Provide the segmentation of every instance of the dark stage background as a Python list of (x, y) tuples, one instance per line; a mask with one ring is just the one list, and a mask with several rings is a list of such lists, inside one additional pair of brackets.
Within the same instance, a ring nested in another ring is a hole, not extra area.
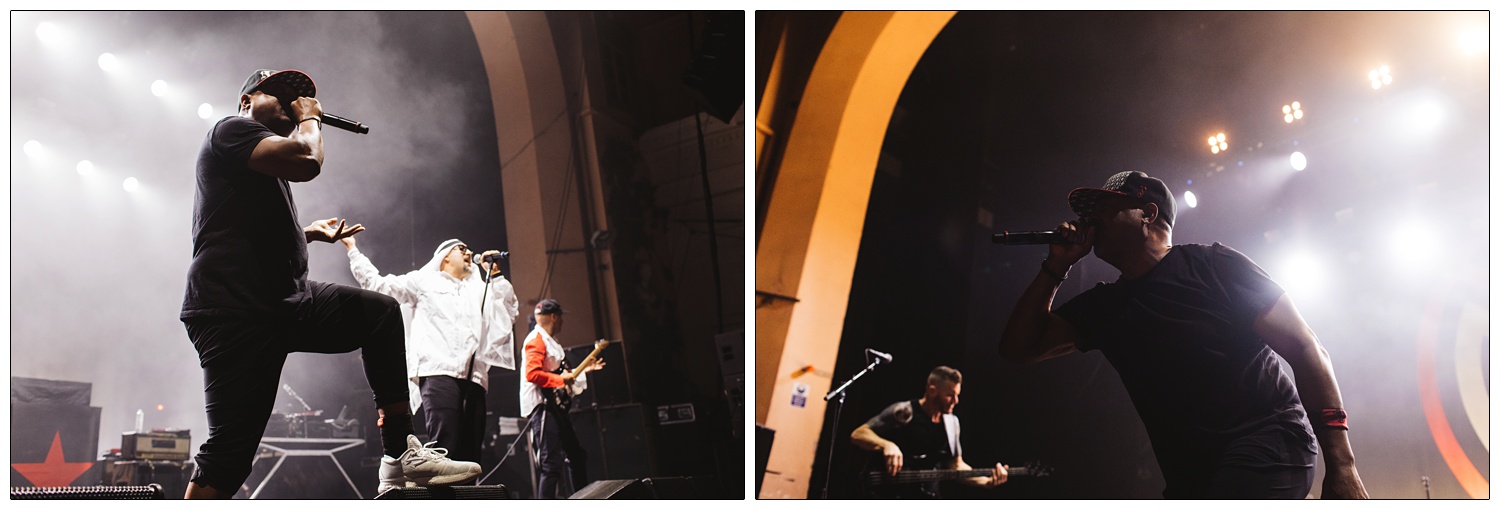
[[(847, 473), (864, 457), (846, 439), (852, 430), (891, 402), (920, 396), (929, 369), (950, 365), (966, 376), (956, 413), (963, 421), (965, 458), (971, 466), (1038, 462), (1055, 470), (1050, 478), (1016, 479), (993, 491), (956, 487), (958, 497), (1021, 499), (1159, 498), (1164, 485), (1143, 427), (1115, 371), (1098, 351), (1023, 366), (999, 359), (996, 344), (1017, 296), (1036, 275), (1046, 247), (992, 245), (990, 235), (1001, 230), (1045, 230), (1072, 218), (1065, 195), (1076, 186), (1098, 186), (1117, 171), (1140, 170), (1166, 181), (1178, 198), (1174, 244), (1222, 242), (1247, 254), (1286, 287), (1330, 354), (1351, 416), (1353, 446), (1364, 483), (1375, 498), (1424, 498), (1423, 476), (1430, 477), (1432, 498), (1469, 498), (1436, 444), (1425, 403), (1444, 411), (1457, 451), (1488, 479), (1488, 54), (1465, 55), (1455, 41), (1462, 28), (1487, 25), (1487, 13), (959, 12), (934, 41), (908, 81), (892, 118), (875, 177), (833, 384), (844, 382), (867, 364), (863, 350), (872, 347), (896, 358), (853, 384), (837, 428), (834, 472)], [(1091, 255), (1075, 268), (1054, 302), (1059, 304), (1119, 272)], [(827, 420), (808, 497), (819, 497), (827, 464)], [(1375, 91), (1365, 74), (1383, 64), (1390, 65), (1394, 83)], [(1229, 150), (1213, 155), (1204, 141), (1220, 131), (1229, 135)], [(1279, 109), (1296, 100), (1306, 117), (1287, 125)], [(1307, 153), (1308, 169), (1297, 173), (1287, 162), (1292, 150)], [(1189, 209), (1182, 194), (1191, 189), (1201, 203)], [(1426, 379), (1434, 392), (1425, 400), (1418, 390)], [(835, 498), (847, 486), (834, 477)]]

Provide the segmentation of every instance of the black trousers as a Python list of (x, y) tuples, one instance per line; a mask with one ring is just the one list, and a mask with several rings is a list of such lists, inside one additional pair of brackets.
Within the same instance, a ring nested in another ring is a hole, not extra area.
[[(567, 411), (549, 403), (537, 407), (531, 415), (532, 441), (538, 450), (539, 478), (537, 499), (549, 499), (564, 498), (588, 483), (587, 472), (587, 455), (579, 443)], [(571, 475), (571, 484), (564, 484), (565, 477)]]
[(408, 401), (405, 367), (404, 325), (397, 301), (385, 295), (347, 286), (309, 281), (311, 300), (309, 317), (299, 320), (267, 320), (200, 318), (183, 320), (189, 337), (197, 351), (204, 374), (205, 402), (210, 434), (197, 453), (192, 482), (232, 493), (238, 491), (248, 475), (278, 393), (280, 377), (286, 357), (290, 352), (345, 353), (360, 349), (366, 377), (378, 406)]
[(1223, 466), (1208, 466), (1188, 476), (1169, 477), (1163, 495), (1165, 499), (1305, 499), (1312, 487), (1315, 471), (1313, 466), (1245, 466), (1227, 465)]
[(1312, 486), (1315, 471), (1314, 467), (1284, 467), (1266, 468), (1220, 467), (1214, 475), (1204, 499), (1305, 499)]
[(482, 449), (482, 442), (486, 427), (486, 405), (484, 388), (474, 382), (447, 376), (427, 376), (419, 380), (426, 431), (438, 447), (446, 448), (450, 459), (479, 463)]

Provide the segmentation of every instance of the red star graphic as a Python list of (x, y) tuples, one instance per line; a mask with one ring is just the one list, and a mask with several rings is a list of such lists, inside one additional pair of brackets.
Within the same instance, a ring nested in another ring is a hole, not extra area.
[(12, 463), (12, 467), (20, 473), (36, 487), (59, 487), (68, 486), (75, 480), (95, 464), (91, 462), (66, 462), (60, 440), (60, 431), (55, 435), (45, 461), (41, 463)]

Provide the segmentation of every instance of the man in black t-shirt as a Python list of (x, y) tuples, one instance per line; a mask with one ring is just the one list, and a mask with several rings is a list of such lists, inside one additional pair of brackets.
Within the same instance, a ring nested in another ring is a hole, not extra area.
[(228, 499), (238, 492), (246, 478), (277, 396), (281, 370), (289, 352), (344, 353), (360, 349), (366, 377), (374, 393), (385, 457), (379, 468), (381, 490), (400, 486), (453, 484), (475, 479), (481, 469), (473, 462), (456, 462), (423, 445), (412, 433), (406, 378), (403, 321), (396, 301), (377, 292), (307, 280), (307, 242), (332, 242), (363, 230), (332, 217), (301, 227), (289, 182), (305, 182), (320, 175), (323, 159), (321, 108), (312, 79), (300, 71), (256, 70), (242, 86), (238, 115), (220, 120), (208, 133), (197, 159), (193, 231), (193, 255), (180, 317), (197, 352), (203, 371), (209, 434), (195, 458), (196, 467), (185, 496), (191, 499)]
[[(1040, 272), (1020, 297), (1001, 338), (1001, 353), (1006, 359), (1034, 362), (1082, 350), (1099, 349), (1114, 366), (1145, 425), (1167, 484), (1165, 498), (1304, 498), (1310, 491), (1320, 445), (1326, 466), (1322, 498), (1368, 498), (1356, 470), (1342, 400), (1329, 357), (1281, 287), (1244, 255), (1224, 245), (1170, 244), (1176, 203), (1164, 183), (1141, 172), (1121, 172), (1111, 177), (1103, 188), (1078, 188), (1069, 194), (1070, 205), (1081, 220), (1060, 225), (1072, 243), (1051, 245)], [(1054, 310), (1051, 301), (1072, 265), (1091, 252), (1122, 272), (1118, 282), (1099, 284)], [(1282, 369), (1283, 358), (1296, 377)]]
[[(957, 370), (940, 365), (929, 373), (923, 396), (917, 399), (894, 403), (851, 433), (851, 440), (857, 447), (879, 453), (883, 459), (885, 472), (893, 477), (905, 469), (912, 470), (949, 469), (972, 470), (962, 457), (959, 420), (952, 412), (959, 399), (962, 377)], [(990, 476), (957, 478), (965, 483), (977, 486), (995, 486), (1006, 482), (1008, 466), (997, 463)], [(923, 483), (914, 490), (883, 491), (879, 494), (894, 497), (939, 498), (938, 482)]]

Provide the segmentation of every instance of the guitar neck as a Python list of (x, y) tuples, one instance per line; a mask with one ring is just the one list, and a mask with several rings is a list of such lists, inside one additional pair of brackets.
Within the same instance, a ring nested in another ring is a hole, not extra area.
[(596, 346), (596, 348), (570, 372), (573, 379), (576, 379), (583, 369), (591, 364), (596, 358), (599, 353), (605, 348), (607, 344), (603, 344)]
[[(993, 470), (989, 469), (947, 470), (940, 469), (936, 470), (905, 470), (893, 476), (887, 475), (883, 472), (872, 472), (872, 479), (880, 483), (909, 483), (937, 481), (954, 479), (971, 478), (990, 476)], [(1025, 467), (1014, 467), (1006, 469), (1009, 477), (1022, 476), (1032, 476), (1038, 473), (1031, 468)]]

